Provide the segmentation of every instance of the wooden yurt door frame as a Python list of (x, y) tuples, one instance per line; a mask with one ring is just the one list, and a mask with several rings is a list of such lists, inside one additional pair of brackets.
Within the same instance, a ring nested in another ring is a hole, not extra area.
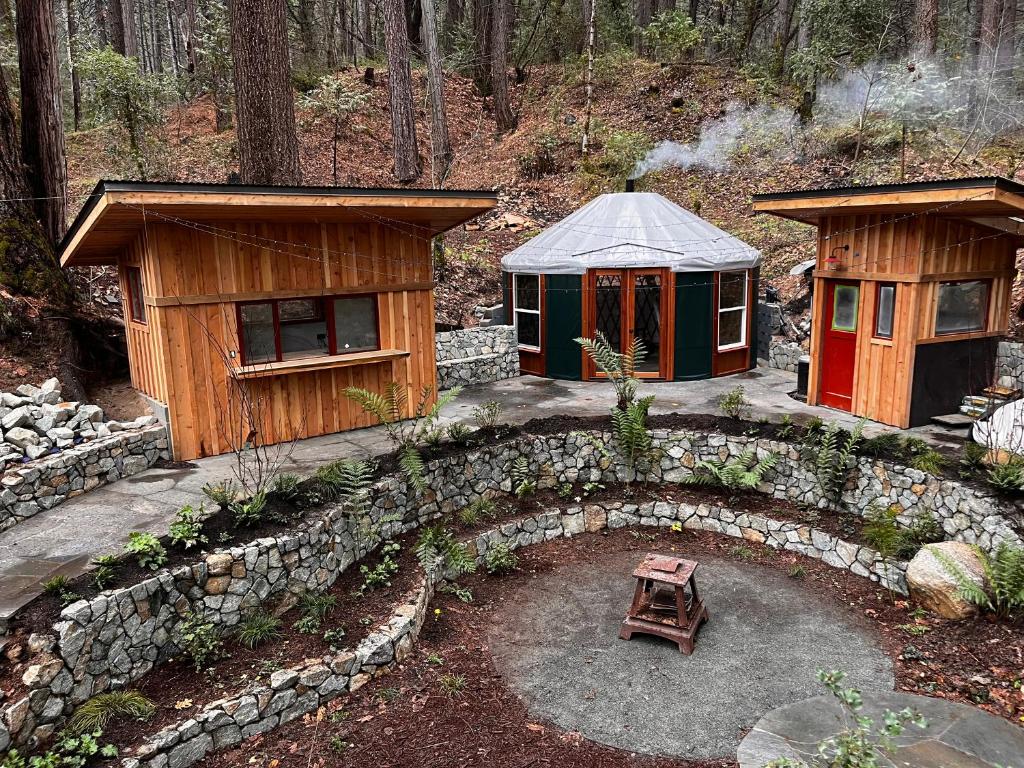
[[(583, 320), (584, 336), (594, 338), (597, 331), (596, 302), (599, 276), (616, 276), (620, 278), (620, 350), (632, 337), (636, 299), (635, 278), (644, 275), (656, 275), (661, 277), (659, 303), (659, 356), (657, 372), (637, 372), (636, 377), (644, 379), (672, 380), (672, 351), (674, 347), (674, 280), (670, 268), (631, 268), (627, 269), (592, 269), (587, 271), (584, 282), (585, 286), (583, 298)], [(597, 368), (591, 359), (584, 352), (583, 363), (583, 379), (588, 380), (607, 378)]]

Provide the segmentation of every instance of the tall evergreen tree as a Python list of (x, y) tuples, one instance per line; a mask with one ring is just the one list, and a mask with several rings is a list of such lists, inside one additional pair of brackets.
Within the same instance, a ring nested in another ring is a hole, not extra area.
[(410, 48), (407, 32), (405, 10), (403, 0), (382, 0), (385, 44), (388, 62), (388, 83), (393, 141), (394, 174), (400, 182), (410, 182), (418, 177), (420, 170), (419, 166), (410, 59)]

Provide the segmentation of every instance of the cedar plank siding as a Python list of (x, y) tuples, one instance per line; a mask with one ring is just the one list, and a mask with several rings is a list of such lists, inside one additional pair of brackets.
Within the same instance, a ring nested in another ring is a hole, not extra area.
[[(358, 386), (380, 392), (391, 379), (406, 387), (412, 409), (423, 387), (435, 387), (432, 272), (428, 241), (381, 224), (218, 222), (214, 225), (225, 233), (223, 237), (174, 224), (152, 222), (119, 259), (122, 290), (127, 297), (124, 266), (142, 266), (148, 324), (130, 322), (128, 301), (124, 305), (133, 386), (168, 405), (175, 458), (185, 460), (227, 452), (241, 441), (238, 387), (246, 387), (261, 410), (262, 443), (276, 443), (375, 424), (342, 394), (345, 387)], [(407, 357), (344, 367), (281, 374), (237, 381), (229, 374), (228, 364), (238, 366), (238, 357), (225, 362), (228, 353), (239, 349), (235, 301), (357, 292), (377, 294), (381, 350), (398, 349), (411, 353)], [(253, 237), (302, 244), (260, 247), (267, 242)]]

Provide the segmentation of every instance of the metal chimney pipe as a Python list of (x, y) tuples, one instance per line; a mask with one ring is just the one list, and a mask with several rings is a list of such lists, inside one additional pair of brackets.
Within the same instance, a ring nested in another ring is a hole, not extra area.
[(631, 193), (635, 191), (635, 179), (630, 178), (625, 181), (625, 192)]

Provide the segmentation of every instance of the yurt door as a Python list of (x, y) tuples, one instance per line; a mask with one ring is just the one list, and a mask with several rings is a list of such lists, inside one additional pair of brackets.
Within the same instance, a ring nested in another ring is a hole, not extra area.
[(821, 369), (821, 404), (851, 412), (855, 368), (860, 296), (860, 283), (847, 283), (835, 281), (828, 281), (825, 324), (823, 334), (823, 349)]
[[(665, 322), (671, 290), (668, 271), (661, 269), (625, 269), (621, 270), (594, 270), (589, 274), (591, 291), (588, 312), (589, 334), (603, 333), (617, 352), (625, 349), (634, 337), (642, 339), (646, 354), (637, 361), (637, 376), (641, 378), (668, 378), (667, 368), (669, 343), (664, 333), (672, 324)], [(587, 378), (595, 378), (602, 376), (592, 362), (587, 360)]]

